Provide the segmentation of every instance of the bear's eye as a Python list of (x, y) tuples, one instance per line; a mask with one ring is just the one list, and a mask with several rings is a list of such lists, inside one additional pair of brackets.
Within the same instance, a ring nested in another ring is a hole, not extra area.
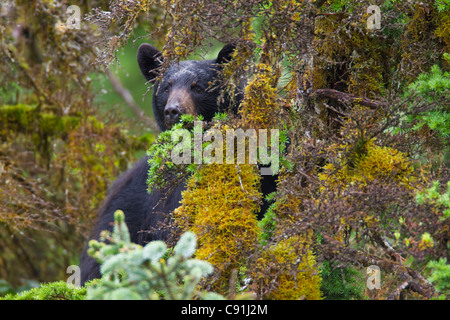
[(203, 93), (203, 91), (204, 91), (202, 87), (201, 87), (195, 82), (194, 81), (191, 85), (191, 90), (197, 93)]
[(164, 90), (165, 93), (169, 93), (170, 89), (172, 85), (172, 82), (171, 79), (165, 87)]

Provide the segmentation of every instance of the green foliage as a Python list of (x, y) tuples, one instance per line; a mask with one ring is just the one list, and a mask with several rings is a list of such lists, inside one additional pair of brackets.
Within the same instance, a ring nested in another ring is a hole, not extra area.
[(439, 299), (446, 300), (450, 299), (450, 264), (447, 263), (447, 258), (440, 258), (438, 261), (434, 260), (428, 262), (427, 267), (433, 270), (431, 274), (428, 278), (429, 281), (433, 283), (436, 289), (439, 293)]
[[(109, 182), (128, 166), (128, 160), (133, 159), (134, 151), (148, 145), (149, 136), (140, 138), (134, 137), (117, 125), (109, 125), (93, 116), (86, 116), (78, 113), (67, 115), (61, 114), (45, 106), (19, 104), (15, 105), (0, 105), (0, 155), (0, 203), (2, 208), (0, 218), (0, 245), (2, 249), (2, 266), (0, 277), (5, 279), (16, 287), (32, 273), (35, 280), (45, 280), (54, 281), (64, 276), (64, 265), (73, 264), (78, 257), (84, 241), (81, 235), (89, 233), (91, 221), (106, 192)], [(22, 254), (18, 256), (15, 250), (21, 250)], [(79, 208), (83, 208), (84, 214), (80, 214)], [(41, 250), (42, 246), (52, 250)], [(17, 259), (24, 259), (20, 264)]]
[(106, 242), (91, 240), (89, 252), (101, 265), (102, 278), (90, 287), (87, 292), (87, 299), (122, 300), (138, 300), (145, 299), (156, 300), (160, 299), (183, 300), (195, 298), (214, 299), (222, 299), (221, 295), (198, 291), (198, 284), (202, 278), (212, 273), (213, 269), (209, 262), (191, 259), (196, 250), (196, 237), (193, 233), (187, 232), (182, 235), (173, 249), (169, 249), (163, 241), (153, 241), (143, 247), (137, 244), (131, 243), (123, 212), (116, 210), (115, 215), (114, 229), (112, 233), (103, 232), (101, 237)]
[[(431, 103), (436, 103), (436, 106), (432, 110), (421, 113), (417, 116), (409, 119), (417, 122), (413, 128), (413, 130), (420, 130), (425, 124), (432, 130), (436, 131), (441, 137), (446, 138), (447, 142), (450, 135), (450, 107), (449, 103), (450, 99), (450, 72), (443, 72), (438, 65), (434, 65), (429, 72), (420, 74), (416, 81), (408, 86), (409, 94), (414, 93)], [(444, 101), (444, 104), (439, 103), (438, 101)], [(446, 100), (441, 100), (443, 96)]]
[(434, 181), (431, 187), (427, 189), (422, 192), (418, 192), (415, 199), (418, 204), (422, 204), (427, 203), (433, 204), (443, 208), (442, 215), (439, 219), (444, 220), (450, 218), (450, 180), (447, 184), (447, 189), (442, 195), (439, 191), (440, 187), (439, 181)]
[(349, 6), (351, 3), (351, 1), (347, 0), (334, 0), (332, 1), (328, 1), (330, 10), (333, 12), (340, 12), (342, 11), (344, 7)]
[[(230, 129), (234, 122), (240, 121), (231, 115), (226, 113), (216, 113), (215, 117), (209, 122), (204, 122), (202, 116), (195, 117), (187, 114), (181, 116), (181, 121), (174, 125), (170, 129), (160, 133), (155, 141), (147, 151), (149, 168), (147, 178), (148, 192), (157, 189), (167, 188), (170, 190), (185, 178), (198, 171), (202, 164), (209, 164), (214, 161), (208, 157), (213, 153), (206, 154), (205, 150), (212, 143), (209, 141), (202, 141), (201, 150), (197, 150), (194, 139), (202, 134), (202, 140), (208, 129), (220, 130), (223, 137), (223, 146), (226, 144), (225, 133), (226, 129)], [(293, 167), (285, 157), (286, 147), (288, 143), (288, 135), (286, 130), (280, 130), (279, 139), (279, 162), (288, 169)], [(182, 160), (182, 163), (173, 163), (174, 154), (178, 155), (183, 152), (183, 158), (187, 156), (187, 161)], [(200, 124), (194, 125), (194, 121), (203, 122)], [(185, 154), (184, 150), (188, 150), (191, 154)], [(267, 162), (271, 160), (268, 156)], [(195, 160), (201, 158), (200, 162)]]
[[(148, 190), (149, 194), (153, 190), (166, 187), (168, 182), (171, 181), (170, 187), (176, 186), (181, 179), (194, 170), (195, 164), (191, 164), (190, 168), (182, 164), (175, 164), (172, 160), (172, 153), (178, 141), (173, 141), (173, 138), (178, 130), (184, 130), (181, 132), (188, 132), (190, 138), (182, 141), (189, 145), (189, 150), (192, 150), (192, 132), (188, 131), (186, 128), (191, 125), (194, 120), (193, 115), (183, 115), (180, 122), (172, 126), (172, 128), (159, 134), (156, 140), (147, 151), (149, 168), (147, 180)], [(172, 176), (172, 179), (167, 178)]]
[(2, 298), (0, 296), (0, 300), (84, 300), (86, 296), (87, 292), (87, 287), (76, 287), (63, 281), (57, 281), (59, 282), (43, 283), (40, 287), (29, 290), (15, 294), (9, 294)]
[(228, 117), (227, 113), (222, 113), (218, 112), (220, 113), (216, 113), (213, 119), (213, 121), (226, 121)]
[(450, 1), (448, 0), (436, 0), (435, 2), (435, 6), (436, 6), (439, 12), (443, 12), (449, 10), (450, 10)]
[[(259, 242), (263, 245), (267, 245), (272, 237), (274, 233), (276, 226), (276, 213), (275, 211), (276, 207), (276, 203), (274, 203), (270, 205), (270, 206), (267, 210), (264, 216), (258, 223), (261, 230), (261, 232), (259, 238)], [(271, 201), (273, 199), (273, 195), (269, 195), (265, 197), (267, 201)]]
[(364, 299), (364, 295), (365, 279), (361, 272), (351, 267), (338, 267), (336, 263), (328, 261), (323, 261), (320, 268), (322, 279), (321, 289), (326, 300), (359, 300)]
[(438, 65), (433, 65), (429, 73), (424, 73), (420, 74), (416, 81), (409, 86), (410, 90), (418, 93), (426, 97), (430, 101), (434, 101), (441, 93), (445, 93), (445, 91), (450, 89), (450, 72), (443, 72)]

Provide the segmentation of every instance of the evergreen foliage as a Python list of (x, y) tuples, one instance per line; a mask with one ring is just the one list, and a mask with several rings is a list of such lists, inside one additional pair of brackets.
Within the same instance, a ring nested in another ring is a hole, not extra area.
[(431, 131), (435, 131), (441, 137), (444, 144), (449, 148), (450, 128), (450, 72), (443, 72), (438, 65), (434, 65), (429, 72), (420, 74), (416, 81), (409, 85), (408, 89), (411, 94), (415, 93), (431, 103), (436, 103), (436, 106), (432, 110), (421, 113), (414, 118), (416, 121), (413, 130), (423, 130), (423, 126), (427, 126)]
[(208, 262), (195, 259), (191, 259), (196, 250), (197, 240), (195, 234), (187, 232), (183, 234), (173, 249), (169, 249), (163, 241), (153, 241), (143, 247), (136, 244), (131, 243), (123, 212), (116, 210), (115, 215), (114, 229), (112, 233), (103, 232), (102, 237), (105, 242), (91, 241), (89, 252), (101, 265), (102, 278), (89, 287), (87, 293), (87, 299), (104, 300), (156, 300), (160, 299), (179, 300), (184, 300), (196, 298), (215, 299), (223, 299), (220, 295), (198, 291), (198, 284), (202, 278), (212, 273), (213, 269)]
[(448, 264), (446, 258), (441, 258), (437, 261), (433, 260), (427, 263), (427, 267), (432, 269), (432, 273), (427, 279), (433, 283), (436, 289), (439, 294), (438, 299), (444, 300), (448, 300), (450, 296), (450, 264)]
[(326, 300), (359, 300), (364, 299), (364, 288), (365, 280), (360, 271), (352, 267), (340, 267), (335, 263), (327, 261), (324, 261), (321, 266), (320, 271), (321, 269), (322, 282), (321, 289)]

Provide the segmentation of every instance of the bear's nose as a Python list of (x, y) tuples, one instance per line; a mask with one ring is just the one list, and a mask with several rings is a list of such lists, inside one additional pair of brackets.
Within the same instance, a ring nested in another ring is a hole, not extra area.
[(164, 114), (166, 125), (171, 126), (179, 121), (180, 117), (182, 113), (180, 109), (177, 105), (167, 105), (164, 110)]

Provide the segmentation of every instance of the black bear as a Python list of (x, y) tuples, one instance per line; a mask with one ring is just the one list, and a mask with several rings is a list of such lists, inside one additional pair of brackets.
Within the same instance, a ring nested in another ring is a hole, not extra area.
[[(215, 60), (194, 61), (190, 60), (171, 65), (164, 74), (161, 81), (155, 84), (152, 102), (154, 115), (159, 126), (162, 131), (169, 129), (174, 123), (178, 122), (181, 115), (186, 113), (203, 116), (205, 121), (211, 120), (217, 112), (231, 110), (236, 113), (240, 98), (235, 99), (235, 105), (231, 105), (226, 98), (220, 105), (217, 100), (222, 89), (216, 85), (213, 89), (210, 84), (216, 79), (223, 64), (230, 60), (235, 49), (234, 45), (230, 44), (223, 47)], [(149, 194), (147, 188), (148, 158), (144, 157), (131, 169), (125, 173), (115, 181), (98, 215), (98, 219), (91, 234), (91, 239), (98, 239), (101, 230), (111, 230), (114, 212), (119, 209), (125, 213), (126, 220), (130, 233), (131, 241), (143, 245), (152, 240), (166, 240), (168, 230), (158, 230), (159, 223), (167, 219), (167, 214), (177, 208), (181, 199), (181, 192), (185, 187), (183, 183), (168, 195), (155, 191)], [(162, 64), (162, 54), (154, 47), (148, 44), (142, 44), (138, 50), (137, 58), (140, 69), (148, 82), (155, 82), (157, 70)], [(81, 279), (82, 283), (94, 278), (100, 278), (99, 265), (87, 253), (85, 248), (81, 256)], [(275, 178), (271, 176), (264, 176), (262, 183), (262, 192), (266, 194), (275, 190)], [(155, 230), (148, 232), (138, 232), (142, 230)]]

